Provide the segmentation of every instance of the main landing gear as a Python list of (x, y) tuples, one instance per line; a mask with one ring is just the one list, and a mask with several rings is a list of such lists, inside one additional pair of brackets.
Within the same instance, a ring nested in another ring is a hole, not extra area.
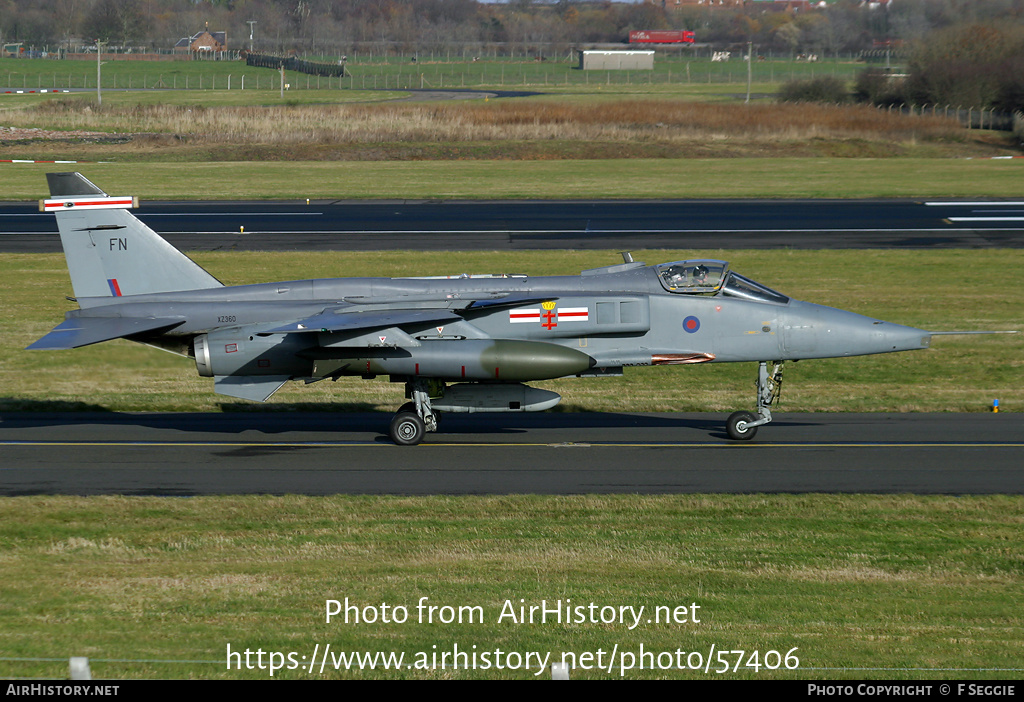
[[(394, 443), (400, 445), (416, 445), (422, 442), (426, 433), (437, 431), (438, 415), (431, 406), (431, 396), (440, 397), (443, 393), (443, 384), (437, 388), (437, 382), (419, 378), (406, 382), (406, 395), (412, 400), (402, 405), (391, 421), (389, 435)], [(770, 406), (777, 401), (780, 395), (784, 365), (784, 361), (770, 362), (760, 362), (757, 382), (757, 412), (738, 411), (729, 416), (726, 427), (729, 438), (735, 440), (752, 440), (757, 432), (757, 428), (772, 421)]]
[(416, 379), (406, 383), (406, 395), (412, 399), (401, 406), (391, 421), (389, 435), (394, 443), (400, 445), (415, 445), (421, 443), (426, 432), (436, 432), (438, 424), (438, 416), (431, 407), (430, 398), (430, 380)]
[(757, 393), (757, 414), (749, 411), (737, 411), (730, 415), (726, 423), (726, 427), (729, 438), (736, 440), (751, 440), (756, 435), (758, 427), (772, 421), (770, 406), (778, 400), (781, 389), (784, 361), (772, 362), (770, 370), (767, 362), (760, 362), (758, 376), (756, 383)]

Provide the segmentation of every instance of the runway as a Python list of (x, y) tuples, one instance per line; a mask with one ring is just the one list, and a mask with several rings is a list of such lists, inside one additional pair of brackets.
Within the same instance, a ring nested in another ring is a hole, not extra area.
[[(802, 249), (927, 248), (1019, 248), (1024, 246), (1024, 203), (1003, 201), (815, 200), (626, 200), (618, 201), (502, 201), (498, 202), (414, 201), (216, 202), (145, 202), (133, 213), (181, 250), (344, 251), (379, 250), (656, 249), (756, 249), (785, 247)], [(60, 252), (54, 217), (38, 212), (36, 204), (0, 203), (0, 253)]]
[(440, 431), (416, 447), (395, 447), (385, 436), (389, 415), (368, 413), (84, 414), (5, 413), (0, 419), (0, 494), (7, 496), (46, 494), (110, 494), (176, 496), (231, 494), (387, 494), (786, 493), (1024, 494), (1024, 416), (1017, 414), (779, 414), (751, 443), (733, 443), (724, 436), (724, 415), (699, 413), (661, 414), (548, 413), (516, 415), (444, 415)]

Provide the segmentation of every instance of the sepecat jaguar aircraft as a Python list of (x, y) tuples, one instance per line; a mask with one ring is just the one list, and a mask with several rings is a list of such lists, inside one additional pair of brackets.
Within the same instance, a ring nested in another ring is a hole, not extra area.
[(415, 445), (436, 428), (439, 413), (544, 411), (558, 404), (560, 395), (524, 383), (555, 378), (619, 376), (626, 367), (729, 362), (757, 362), (755, 411), (736, 411), (725, 424), (731, 439), (747, 440), (772, 419), (771, 406), (778, 398), (785, 361), (884, 353), (928, 348), (933, 335), (959, 332), (931, 332), (793, 299), (732, 271), (724, 260), (690, 260), (648, 266), (623, 253), (624, 262), (567, 276), (461, 275), (452, 277), (315, 279), (227, 287), (127, 211), (138, 204), (136, 198), (109, 196), (79, 173), (49, 173), (50, 199), (40, 201), (40, 209), (55, 214), (78, 308), (28, 349), (69, 349), (123, 337), (193, 358), (199, 375), (213, 378), (217, 394), (264, 402), (289, 379), (313, 382), (345, 376), (384, 377), (404, 384), (406, 400), (390, 423), (390, 436), (396, 444)]

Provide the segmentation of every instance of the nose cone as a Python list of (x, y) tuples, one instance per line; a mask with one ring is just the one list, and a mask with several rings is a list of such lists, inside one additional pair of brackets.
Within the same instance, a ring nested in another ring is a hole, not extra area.
[(929, 331), (891, 323), (838, 309), (792, 300), (784, 328), (784, 346), (789, 356), (794, 359), (821, 358), (876, 354), (928, 348), (931, 338)]

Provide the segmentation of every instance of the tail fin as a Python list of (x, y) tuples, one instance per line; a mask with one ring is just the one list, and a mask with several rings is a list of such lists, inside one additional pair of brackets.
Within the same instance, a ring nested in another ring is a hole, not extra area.
[(220, 282), (130, 213), (128, 209), (137, 205), (137, 199), (129, 197), (111, 197), (79, 173), (47, 173), (51, 199), (40, 201), (40, 210), (55, 213), (63, 247), (76, 298), (101, 298), (222, 287)]

